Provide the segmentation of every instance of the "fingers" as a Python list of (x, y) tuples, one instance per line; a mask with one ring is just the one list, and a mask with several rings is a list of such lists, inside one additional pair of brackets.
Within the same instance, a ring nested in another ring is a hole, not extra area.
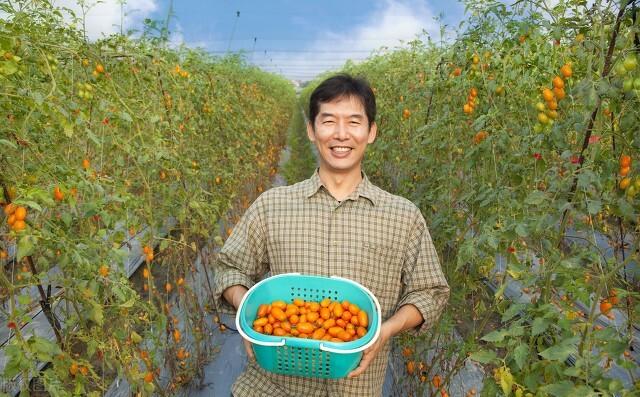
[(255, 356), (253, 350), (252, 343), (245, 339), (243, 339), (244, 344), (247, 355), (250, 361), (251, 360), (255, 360)]
[(369, 365), (372, 359), (373, 355), (367, 354), (365, 354), (360, 362), (359, 366), (351, 372), (349, 373), (347, 377), (349, 378), (353, 378), (358, 376), (364, 372)]

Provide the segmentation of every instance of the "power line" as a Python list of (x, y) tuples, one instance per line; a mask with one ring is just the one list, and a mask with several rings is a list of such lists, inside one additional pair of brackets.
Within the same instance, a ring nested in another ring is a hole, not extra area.
[[(264, 51), (270, 53), (347, 53), (345, 54), (354, 53), (370, 53), (376, 50), (296, 50), (283, 50), (279, 49), (273, 50), (264, 50), (260, 49), (259, 52)], [(208, 53), (226, 53), (229, 51), (215, 50), (209, 50)], [(247, 52), (250, 50), (242, 49), (241, 50), (237, 50), (234, 52)]]

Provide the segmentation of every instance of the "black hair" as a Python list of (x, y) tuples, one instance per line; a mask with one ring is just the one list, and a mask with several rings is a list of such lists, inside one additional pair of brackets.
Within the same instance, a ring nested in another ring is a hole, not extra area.
[(309, 122), (313, 125), (318, 114), (321, 103), (330, 102), (339, 98), (354, 97), (360, 100), (363, 104), (368, 121), (369, 126), (375, 121), (376, 111), (376, 105), (375, 96), (369, 84), (364, 78), (351, 76), (343, 73), (328, 78), (321, 83), (311, 94), (309, 104)]

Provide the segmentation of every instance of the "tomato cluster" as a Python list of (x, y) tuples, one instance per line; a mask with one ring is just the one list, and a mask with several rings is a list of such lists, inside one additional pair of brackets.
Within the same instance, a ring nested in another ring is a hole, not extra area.
[(26, 228), (25, 220), (27, 215), (27, 211), (25, 207), (20, 206), (16, 206), (13, 204), (9, 204), (4, 207), (4, 212), (7, 217), (7, 222), (11, 229), (16, 232), (20, 232)]
[(295, 298), (292, 303), (286, 303), (281, 300), (274, 301), (269, 304), (261, 304), (257, 311), (256, 319), (253, 323), (253, 329), (257, 332), (269, 335), (282, 336), (288, 336), (336, 342), (346, 342), (356, 340), (366, 334), (369, 321), (367, 312), (361, 309), (356, 305), (346, 300), (339, 302), (326, 298), (319, 302), (311, 301)]
[(626, 191), (626, 193), (629, 197), (633, 198), (637, 193), (640, 189), (640, 177), (636, 177), (632, 179), (629, 175), (631, 168), (632, 160), (629, 155), (623, 154), (619, 160), (619, 174), (622, 178), (618, 185), (621, 190)]
[(565, 88), (565, 78), (571, 77), (573, 73), (572, 68), (570, 63), (565, 63), (560, 69), (560, 74), (555, 76), (552, 80), (552, 88), (545, 87), (542, 91), (541, 95), (545, 103), (539, 102), (535, 105), (538, 112), (537, 121), (540, 123), (537, 128), (539, 133), (544, 125), (552, 125), (554, 120), (558, 118), (558, 102), (566, 97)]
[(463, 105), (463, 110), (465, 114), (472, 114), (479, 101), (477, 97), (478, 92), (476, 88), (472, 86), (469, 93), (467, 98), (467, 102)]

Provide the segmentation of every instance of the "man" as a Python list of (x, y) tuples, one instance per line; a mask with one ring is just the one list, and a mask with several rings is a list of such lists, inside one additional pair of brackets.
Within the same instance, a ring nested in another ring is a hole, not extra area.
[(247, 368), (234, 383), (232, 390), (234, 397), (255, 396), (381, 396), (390, 348), (389, 339), (404, 330), (422, 332), (434, 324), (448, 300), (449, 288), (443, 274), (423, 216), (417, 207), (408, 200), (391, 194), (373, 185), (362, 171), (362, 162), (367, 145), (373, 143), (377, 134), (375, 97), (369, 85), (363, 80), (346, 75), (337, 75), (322, 82), (311, 95), (307, 131), (309, 139), (317, 146), (320, 159), (319, 167), (311, 178), (294, 185), (270, 189), (261, 195), (246, 212), (221, 250), (218, 262), (220, 268), (216, 275), (216, 297), (221, 305), (231, 305), (237, 309), (245, 292), (268, 271), (274, 274), (294, 272), (327, 276), (336, 275), (354, 280), (369, 288), (380, 301), (383, 321), (378, 341), (365, 351), (358, 367), (344, 379), (333, 380), (279, 375), (264, 371), (254, 360), (251, 343), (244, 341), (250, 360)]

